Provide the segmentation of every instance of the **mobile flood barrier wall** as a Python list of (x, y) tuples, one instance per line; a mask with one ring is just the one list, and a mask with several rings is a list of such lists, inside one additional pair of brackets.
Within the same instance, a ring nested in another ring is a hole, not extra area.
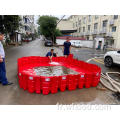
[[(58, 91), (59, 90), (63, 92), (67, 89), (70, 91), (78, 88), (81, 89), (84, 87), (86, 88), (95, 87), (97, 86), (100, 80), (101, 70), (101, 68), (96, 65), (87, 63), (86, 62), (75, 59), (74, 59), (72, 55), (71, 55), (66, 58), (64, 57), (54, 57), (52, 61), (53, 63), (54, 64), (50, 63), (50, 60), (46, 57), (35, 56), (23, 57), (18, 59), (18, 72), (19, 86), (25, 90), (27, 90), (31, 93), (37, 92), (35, 93), (39, 94), (42, 93), (45, 95), (49, 94), (50, 93), (57, 93)], [(52, 75), (50, 72), (50, 71), (53, 73)], [(65, 69), (65, 73), (64, 71), (63, 69)], [(49, 74), (47, 73), (49, 70)], [(46, 70), (47, 68), (47, 71), (43, 71)], [(56, 69), (58, 68), (59, 70)]]

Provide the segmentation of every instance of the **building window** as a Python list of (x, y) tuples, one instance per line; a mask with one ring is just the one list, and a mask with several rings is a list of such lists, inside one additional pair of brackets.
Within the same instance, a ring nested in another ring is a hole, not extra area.
[(89, 36), (87, 36), (87, 40), (89, 40)]
[(79, 20), (78, 24), (81, 25), (81, 20)]
[(28, 29), (26, 25), (25, 27), (25, 31), (29, 30)]
[(73, 24), (73, 29), (74, 27), (74, 22)]
[(76, 23), (76, 28), (77, 26), (77, 21)]
[(118, 15), (114, 15), (114, 19), (118, 19)]
[(95, 23), (94, 26), (95, 31), (98, 27), (98, 23)]
[(113, 26), (112, 28), (112, 32), (116, 32), (116, 26)]
[(24, 21), (26, 24), (28, 22), (27, 18), (25, 18)]
[(79, 28), (79, 32), (81, 32), (81, 28)]
[(98, 19), (98, 15), (95, 15), (95, 19)]
[(88, 21), (91, 22), (91, 15), (88, 16)]
[(103, 22), (103, 27), (107, 27), (107, 22), (109, 21), (106, 20), (104, 21)]
[(86, 17), (83, 18), (83, 22), (85, 25), (86, 21)]
[(83, 32), (85, 32), (85, 27), (83, 27)]
[(90, 27), (92, 26), (88, 25), (88, 31), (90, 31)]

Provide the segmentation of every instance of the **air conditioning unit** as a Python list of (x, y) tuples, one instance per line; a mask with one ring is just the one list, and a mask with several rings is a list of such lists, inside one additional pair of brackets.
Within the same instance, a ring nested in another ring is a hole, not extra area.
[(109, 23), (111, 25), (115, 24), (114, 23), (114, 20), (110, 20)]

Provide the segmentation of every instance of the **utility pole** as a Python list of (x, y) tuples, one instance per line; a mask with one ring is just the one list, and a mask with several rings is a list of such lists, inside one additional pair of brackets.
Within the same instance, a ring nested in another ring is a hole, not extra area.
[[(61, 20), (62, 22), (63, 18), (67, 15), (63, 15), (61, 19), (57, 22), (56, 26), (57, 28), (57, 26), (60, 22)], [(55, 44), (54, 38), (55, 40), (54, 35), (54, 33), (53, 36), (53, 41)]]
[(66, 15), (63, 15), (61, 19), (57, 22), (57, 26), (60, 22), (60, 20), (61, 22)]

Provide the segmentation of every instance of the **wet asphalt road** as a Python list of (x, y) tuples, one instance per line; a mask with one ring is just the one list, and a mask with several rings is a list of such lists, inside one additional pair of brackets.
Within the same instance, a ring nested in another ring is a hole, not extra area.
[[(47, 95), (37, 94), (33, 93), (33, 94), (28, 93), (28, 91), (24, 91), (24, 90), (19, 88), (19, 86), (17, 76), (17, 59), (24, 56), (45, 56), (45, 54), (52, 48), (46, 47), (44, 47), (43, 43), (44, 42), (40, 40), (36, 40), (18, 47), (11, 47), (7, 49), (6, 50), (6, 64), (7, 74), (8, 80), (14, 82), (14, 85), (8, 86), (2, 86), (0, 83), (0, 104), (13, 105), (54, 105), (58, 103), (63, 104), (73, 104), (71, 103), (78, 104), (120, 104), (120, 103), (116, 98), (112, 96), (112, 92), (108, 91), (109, 90), (101, 91), (103, 90), (98, 90), (94, 87), (92, 87), (88, 89), (84, 88), (82, 89), (78, 89), (74, 91), (70, 91), (66, 90), (65, 92), (59, 92), (56, 94), (51, 94)], [(73, 54), (74, 52), (75, 57), (82, 60), (87, 60), (99, 54), (95, 52), (94, 51), (94, 50), (82, 48), (73, 48), (72, 51)], [(90, 62), (96, 64), (97, 64), (101, 67), (104, 72), (109, 71), (110, 69), (103, 67), (105, 66), (93, 61)], [(59, 48), (55, 48), (55, 51), (58, 52), (58, 55), (62, 55), (62, 50)], [(119, 68), (115, 67), (117, 68), (111, 69), (112, 71), (118, 71), (120, 68)], [(103, 56), (101, 52), (98, 53), (102, 56)]]
[(89, 61), (91, 62), (89, 63), (95, 64), (101, 67), (103, 73), (110, 72), (120, 72), (120, 66), (116, 65), (112, 66), (114, 67), (109, 68), (105, 67), (104, 62), (104, 54), (106, 54), (102, 51), (97, 50), (93, 49), (85, 48), (76, 48), (78, 49), (74, 48), (73, 47), (72, 52), (74, 55), (74, 57), (80, 60), (86, 61), (92, 58), (96, 57), (100, 57), (101, 58), (96, 58), (95, 62), (94, 60)]

